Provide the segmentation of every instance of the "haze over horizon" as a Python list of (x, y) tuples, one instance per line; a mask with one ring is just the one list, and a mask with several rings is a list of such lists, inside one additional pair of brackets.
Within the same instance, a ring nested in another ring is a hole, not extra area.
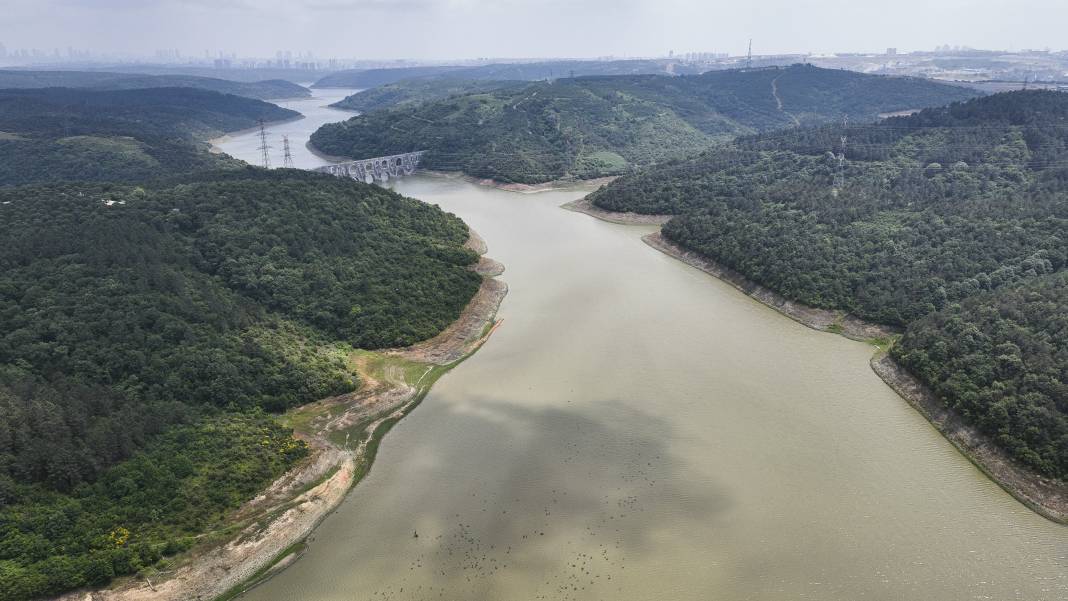
[[(945, 0), (939, 3), (901, 0), (889, 8), (886, 3), (816, 0), (804, 3), (782, 0), (766, 0), (757, 6), (720, 1), (680, 0), (591, 0), (578, 5), (561, 0), (237, 0), (8, 0), (0, 22), (0, 42), (10, 48), (66, 49), (70, 47), (104, 53), (148, 56), (159, 49), (177, 49), (191, 58), (221, 52), (243, 56), (271, 56), (281, 50), (335, 57), (437, 59), (548, 57), (659, 56), (674, 52), (725, 52), (743, 54), (750, 37), (756, 54), (856, 52), (879, 52), (894, 46), (902, 51), (925, 50), (944, 44), (1003, 50), (1063, 48), (1063, 23), (1068, 21), (1068, 2), (1057, 5), (1046, 0)], [(953, 35), (946, 34), (946, 23), (953, 23)]]

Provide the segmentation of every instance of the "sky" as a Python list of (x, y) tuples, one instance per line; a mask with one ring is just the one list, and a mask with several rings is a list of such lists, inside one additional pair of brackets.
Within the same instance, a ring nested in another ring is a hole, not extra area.
[(177, 49), (186, 55), (201, 57), (205, 52), (270, 57), (279, 49), (325, 57), (377, 59), (392, 58), (432, 59), (631, 56), (653, 56), (696, 51), (744, 54), (748, 38), (753, 38), (754, 54), (856, 52), (880, 52), (891, 46), (903, 51), (926, 50), (945, 44), (1004, 50), (1068, 48), (1065, 26), (1068, 21), (1068, 0), (456, 0), (0, 0), (0, 42), (8, 48), (76, 48), (104, 52), (152, 55), (157, 49)]

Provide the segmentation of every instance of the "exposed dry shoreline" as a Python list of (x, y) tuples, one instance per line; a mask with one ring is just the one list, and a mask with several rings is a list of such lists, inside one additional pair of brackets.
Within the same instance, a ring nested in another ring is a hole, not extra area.
[(838, 333), (854, 340), (865, 341), (890, 337), (897, 333), (894, 329), (888, 327), (866, 322), (845, 312), (814, 308), (792, 301), (777, 293), (748, 279), (739, 273), (664, 239), (659, 231), (641, 238), (650, 246), (675, 258), (710, 274), (726, 282), (753, 298), (804, 325), (817, 330)]
[(662, 225), (671, 219), (673, 215), (652, 215), (629, 212), (613, 212), (598, 208), (589, 201), (587, 196), (560, 206), (565, 209), (586, 214), (605, 221), (625, 225)]
[(998, 485), (1035, 512), (1055, 522), (1068, 524), (1068, 490), (1065, 483), (1042, 477), (1018, 465), (1005, 453), (991, 442), (988, 437), (963, 421), (959, 416), (939, 401), (935, 394), (885, 353), (879, 353), (871, 359), (871, 367), (880, 378), (926, 418), (938, 430), (966, 457)]
[[(985, 435), (962, 420), (917, 379), (896, 363), (882, 350), (871, 359), (872, 370), (902, 398), (918, 411), (972, 463), (998, 485), (1033, 511), (1054, 522), (1068, 524), (1068, 483), (1045, 478), (1018, 464), (1002, 451)], [(813, 308), (790, 300), (767, 288), (751, 281), (739, 273), (668, 241), (658, 231), (641, 238), (650, 246), (670, 256), (723, 280), (749, 296), (804, 325), (817, 330), (836, 333), (855, 340), (868, 341), (890, 338), (898, 333), (895, 329), (868, 322), (843, 312)], [(656, 225), (657, 221), (647, 220), (630, 213), (615, 213), (598, 209), (583, 199), (561, 207), (614, 223), (638, 225)]]
[(615, 180), (618, 176), (609, 176), (585, 180), (577, 179), (559, 179), (537, 184), (504, 183), (496, 180), (471, 176), (461, 172), (454, 172), (423, 169), (419, 173), (439, 177), (460, 179), (476, 185), (484, 186), (517, 193), (535, 193), (565, 189), (573, 189), (577, 187), (600, 187)]
[[(291, 564), (314, 529), (331, 513), (369, 470), (380, 440), (393, 424), (416, 407), (438, 376), (477, 350), (500, 324), (494, 320), (499, 306), (507, 292), (507, 285), (493, 277), (504, 271), (500, 263), (484, 257), (472, 269), (483, 275), (483, 284), (456, 321), (434, 338), (409, 347), (374, 354), (379, 362), (390, 364), (376, 369), (366, 355), (355, 361), (362, 383), (360, 391), (307, 404), (286, 416), (300, 437), (310, 445), (312, 455), (234, 513), (226, 533), (208, 533), (204, 542), (188, 554), (173, 568), (144, 578), (127, 578), (104, 590), (71, 592), (56, 601), (181, 601), (227, 599), (261, 582)], [(481, 238), (472, 230), (466, 246), (482, 254), (487, 250)], [(410, 378), (404, 373), (414, 371), (422, 375)]]
[(354, 161), (352, 158), (335, 155), (329, 155), (313, 146), (310, 140), (305, 143), (305, 148), (311, 152), (314, 155), (324, 160), (334, 163), (344, 163)]

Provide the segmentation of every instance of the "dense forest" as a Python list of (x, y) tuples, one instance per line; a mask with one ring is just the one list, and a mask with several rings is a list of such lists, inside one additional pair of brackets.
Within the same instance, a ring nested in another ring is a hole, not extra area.
[[(301, 456), (299, 445), (251, 411), (276, 411), (355, 388), (343, 348), (405, 345), (432, 336), (457, 317), (481, 282), (466, 266), (477, 258), (462, 246), (468, 231), (458, 218), (380, 188), (315, 174), (249, 169), (156, 188), (109, 184), (55, 184), (0, 190), (0, 366), (4, 366), (0, 390), (0, 583), (47, 593), (101, 580), (101, 574), (127, 573), (169, 549), (181, 549), (182, 538), (218, 520), (220, 514)], [(222, 427), (253, 438), (268, 432), (277, 454), (212, 437)], [(232, 455), (234, 466), (217, 454), (182, 456), (159, 466), (150, 457), (208, 445)], [(206, 486), (202, 472), (234, 468), (250, 475)], [(111, 537), (118, 527), (128, 532), (120, 546)], [(127, 502), (165, 499), (169, 501), (129, 507)], [(188, 492), (170, 502), (173, 484)]]
[[(54, 88), (0, 91), (0, 146), (15, 164), (0, 178), (0, 601), (30, 599), (133, 574), (191, 546), (198, 536), (224, 525), (224, 517), (307, 454), (307, 448), (268, 414), (354, 389), (360, 384), (350, 365), (352, 349), (402, 346), (434, 336), (457, 317), (480, 286), (481, 278), (467, 268), (478, 256), (463, 247), (468, 229), (456, 216), (381, 188), (304, 171), (259, 169), (209, 154), (197, 138), (294, 113), (256, 100), (184, 88), (108, 92)], [(134, 149), (126, 152), (86, 154), (84, 139)], [(45, 157), (41, 166), (26, 157)]]
[(298, 113), (261, 101), (188, 88), (162, 88), (122, 91), (92, 91), (81, 89), (50, 88), (46, 89), (0, 90), (0, 152), (5, 158), (0, 164), (0, 186), (59, 181), (138, 181), (169, 173), (184, 173), (241, 165), (222, 156), (204, 153), (199, 140), (225, 132), (253, 127), (260, 119), (271, 121), (296, 118)]
[(517, 82), (509, 80), (477, 80), (446, 76), (409, 79), (374, 87), (358, 92), (330, 105), (336, 108), (358, 111), (364, 113), (383, 109), (407, 107), (431, 101), (462, 95), (487, 93), (495, 90), (516, 86)]
[(310, 96), (310, 91), (302, 86), (283, 80), (272, 80), (252, 82), (240, 82), (210, 77), (202, 77), (187, 75), (153, 75), (96, 71), (56, 71), (0, 70), (0, 89), (17, 89), (61, 87), (68, 88), (86, 88), (100, 90), (120, 90), (181, 87), (205, 90), (262, 100), (306, 97)]
[(953, 304), (913, 323), (892, 350), (894, 359), (929, 384), (935, 393), (957, 412), (976, 425), (1020, 461), (1041, 473), (1068, 480), (1068, 306), (1068, 274), (1063, 272), (1037, 277), (1025, 284), (978, 295)]
[(1043, 343), (1064, 313), (1062, 276), (1068, 256), (1068, 93), (1023, 91), (995, 95), (866, 125), (801, 128), (742, 138), (689, 159), (660, 166), (654, 178), (641, 172), (617, 180), (591, 196), (592, 203), (607, 210), (676, 214), (662, 229), (666, 238), (715, 260), (788, 297), (813, 306), (846, 310), (869, 320), (909, 329), (894, 355), (968, 419), (994, 433), (1003, 447), (1041, 473), (1062, 477), (1068, 473), (1064, 428), (1064, 374), (1068, 372), (1068, 356), (1059, 343)]
[(976, 95), (974, 91), (922, 80), (880, 77), (799, 65), (787, 68), (721, 71), (691, 76), (634, 75), (566, 78), (548, 82), (517, 84), (488, 92), (469, 94), (357, 116), (343, 123), (326, 125), (312, 135), (312, 144), (330, 154), (363, 158), (425, 149), (424, 164), (431, 169), (454, 170), (507, 182), (537, 183), (566, 177), (587, 178), (625, 173), (638, 166), (694, 155), (713, 143), (746, 134), (805, 123), (819, 123), (840, 119), (843, 114), (856, 119), (873, 119), (882, 112), (942, 104)]

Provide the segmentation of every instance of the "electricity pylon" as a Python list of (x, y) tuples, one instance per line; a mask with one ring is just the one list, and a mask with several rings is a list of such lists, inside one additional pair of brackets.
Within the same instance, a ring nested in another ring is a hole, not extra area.
[(258, 149), (262, 151), (262, 166), (265, 168), (270, 168), (270, 162), (269, 149), (272, 148), (268, 145), (267, 138), (267, 134), (264, 121), (261, 118), (258, 123), (260, 128), (259, 135), (261, 143)]
[(291, 154), (288, 136), (283, 134), (283, 144), (284, 150), (283, 167), (288, 168), (294, 168), (294, 162)]

